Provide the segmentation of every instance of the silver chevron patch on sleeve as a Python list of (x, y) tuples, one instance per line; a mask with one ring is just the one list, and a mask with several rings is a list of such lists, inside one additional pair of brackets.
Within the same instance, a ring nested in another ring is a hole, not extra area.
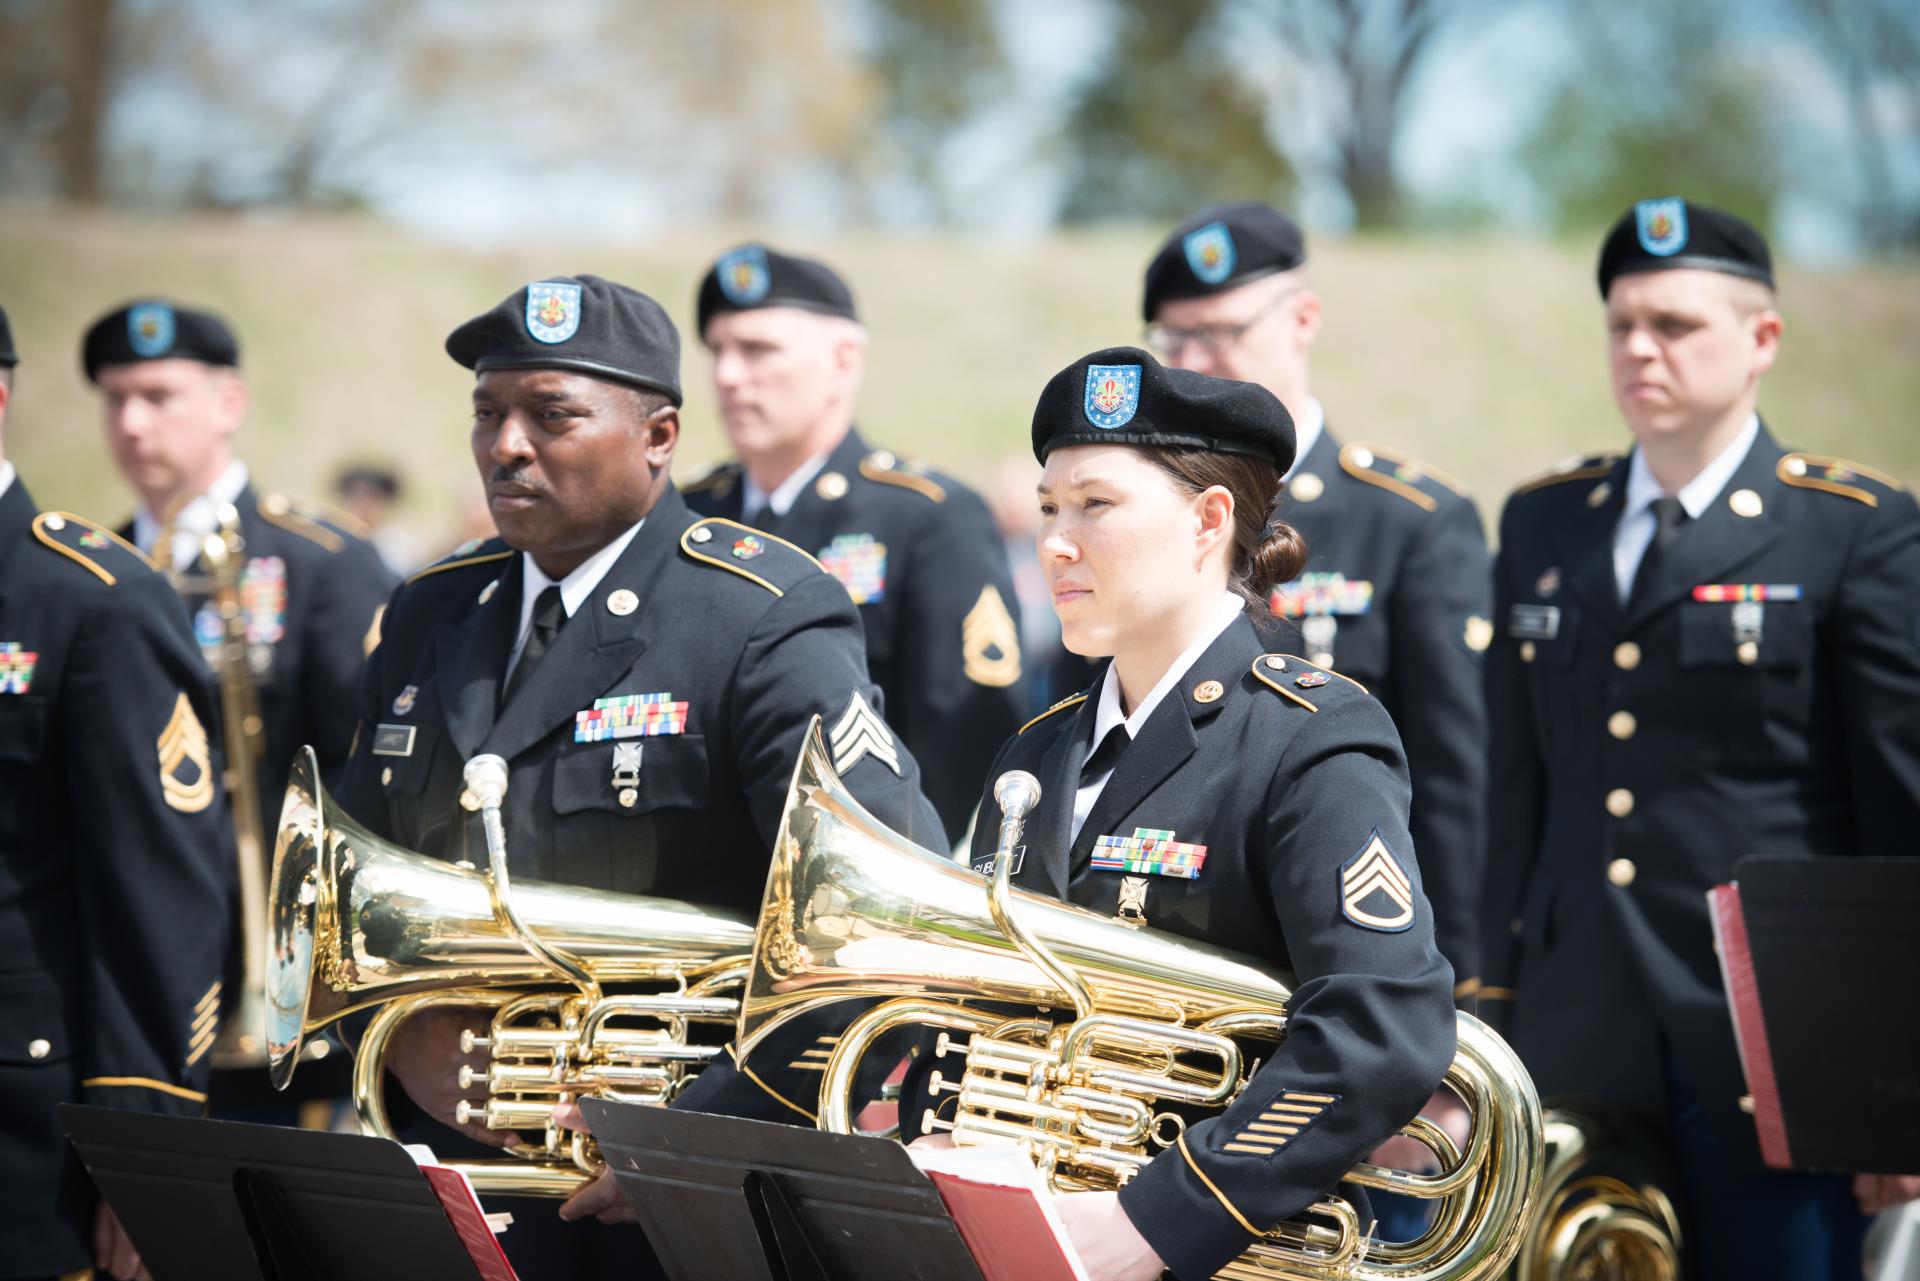
[(830, 738), (836, 772), (844, 776), (864, 757), (871, 755), (898, 776), (902, 774), (894, 738), (884, 721), (868, 704), (860, 691), (855, 690), (845, 712), (831, 731)]

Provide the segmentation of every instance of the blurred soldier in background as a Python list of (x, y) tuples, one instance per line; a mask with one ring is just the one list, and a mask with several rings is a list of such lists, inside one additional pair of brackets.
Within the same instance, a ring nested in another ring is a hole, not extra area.
[[(118, 308), (98, 320), (85, 335), (82, 353), (85, 374), (100, 390), (106, 437), (115, 462), (140, 499), (132, 521), (120, 530), (184, 590), (195, 634), (209, 664), (243, 661), (260, 722), (243, 743), (224, 743), (239, 769), (252, 768), (263, 858), (271, 858), (271, 835), (294, 754), (303, 743), (313, 745), (323, 770), (335, 777), (344, 765), (354, 730), (353, 701), (361, 666), (381, 602), (394, 581), (370, 544), (338, 522), (275, 493), (257, 493), (232, 441), (246, 417), (250, 394), (238, 370), (239, 346), (229, 326), (216, 315), (150, 299)], [(259, 1047), (240, 1041), (255, 1029), (230, 1027), (225, 1031), (213, 1088), (215, 1114), (287, 1120), (286, 1102), (268, 1088)], [(223, 623), (214, 571), (205, 554), (208, 538), (222, 530), (223, 513), (242, 541), (234, 583), (244, 625), (244, 646), (232, 647)], [(316, 1069), (303, 1089), (343, 1094), (344, 1076)], [(254, 992), (229, 990), (228, 1021)], [(169, 547), (157, 545), (167, 527), (173, 530)], [(305, 1117), (310, 1125), (323, 1122), (317, 1108)]]
[(1487, 689), (1492, 731), (1482, 1013), (1509, 1035), (1544, 1095), (1583, 1095), (1672, 1136), (1691, 1219), (1688, 1230), (1704, 1278), (1859, 1278), (1864, 1215), (1920, 1193), (1920, 1178), (1764, 1173), (1710, 925), (1706, 894), (1745, 856), (1834, 857), (1907, 854), (1920, 821), (1920, 658), (1913, 621), (1920, 594), (1920, 509), (1896, 481), (1860, 464), (1783, 450), (1756, 414), (1759, 383), (1779, 354), (1782, 328), (1766, 241), (1741, 219), (1678, 199), (1642, 201), (1611, 229), (1598, 262), (1614, 395), (1635, 443), (1629, 454), (1595, 456), (1516, 490), (1502, 516)]
[(686, 487), (689, 506), (776, 533), (816, 557), (848, 590), (864, 621), (869, 669), (886, 696), (887, 719), (923, 766), (926, 792), (941, 814), (950, 846), (966, 832), (987, 766), (998, 746), (1025, 718), (1017, 600), (1005, 551), (984, 502), (961, 483), (869, 445), (854, 427), (854, 404), (866, 362), (867, 339), (845, 282), (823, 264), (751, 244), (722, 256), (703, 279), (698, 298), (698, 319), (726, 432), (739, 457)]
[(70, 1101), (149, 1112), (201, 1113), (220, 1004), (234, 865), (207, 675), (177, 595), (138, 552), (98, 525), (68, 513), (40, 512), (4, 454), (4, 427), (16, 361), (5, 313), (0, 311), (0, 1188), (0, 1278), (49, 1278), (94, 1266), (121, 1279), (139, 1272), (139, 1260), (113, 1213), (96, 1195), (55, 1114), (56, 1105)]

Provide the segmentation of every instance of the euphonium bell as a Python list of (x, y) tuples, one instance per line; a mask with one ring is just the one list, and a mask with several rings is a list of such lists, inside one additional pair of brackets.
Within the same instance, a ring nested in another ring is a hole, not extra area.
[[(586, 1136), (554, 1125), (555, 1107), (584, 1093), (646, 1104), (666, 1102), (724, 1045), (734, 1021), (753, 932), (743, 919), (674, 901), (535, 882), (516, 884), (503, 902), (490, 875), (405, 850), (374, 835), (336, 807), (321, 786), (312, 749), (301, 749), (280, 812), (270, 895), (266, 988), (268, 1052), (275, 1086), (287, 1087), (307, 1037), (349, 1013), (382, 1005), (358, 1046), (353, 1093), (364, 1130), (393, 1138), (383, 1103), (384, 1049), (393, 1031), (414, 1012), (436, 1006), (473, 1006), (491, 1010), (490, 1026), (467, 1035), (464, 1048), (487, 1051), (487, 1103), (469, 1114), (491, 1128), (535, 1132), (540, 1138), (514, 1146), (512, 1158), (460, 1164), (483, 1193), (567, 1196), (600, 1168)], [(525, 942), (521, 928), (567, 961), (560, 967)]]
[[(774, 851), (740, 1023), (741, 1056), (783, 1023), (842, 1000), (882, 998), (843, 1032), (822, 1078), (821, 1128), (848, 1132), (859, 1101), (848, 1097), (863, 1054), (888, 1031), (911, 1025), (971, 1032), (971, 1044), (954, 1046), (943, 1034), (937, 1053), (961, 1055), (963, 1067), (934, 1088), (958, 1094), (952, 1137), (959, 1144), (1007, 1143), (1026, 1149), (1056, 1191), (1115, 1188), (1177, 1139), (1185, 1122), (1163, 1106), (1224, 1107), (1243, 1088), (1259, 1048), (1284, 1036), (1290, 980), (1259, 961), (1009, 887), (1004, 857), (1017, 843), (1019, 822), (1003, 824), (1001, 870), (995, 882), (894, 834), (862, 809), (835, 774), (816, 724), (806, 740)], [(1279, 1225), (1219, 1275), (1226, 1278), (1363, 1278), (1431, 1281), (1491, 1278), (1512, 1262), (1541, 1183), (1543, 1118), (1531, 1081), (1506, 1043), (1471, 1016), (1460, 1014), (1458, 1050), (1446, 1083), (1467, 1105), (1473, 1125), (1463, 1149), (1432, 1123), (1416, 1117), (1403, 1131), (1434, 1154), (1440, 1172), (1426, 1175), (1360, 1164), (1347, 1180), (1435, 1202), (1433, 1225), (1416, 1242), (1394, 1243), (1370, 1238), (1350, 1201), (1329, 1195), (1300, 1219)]]

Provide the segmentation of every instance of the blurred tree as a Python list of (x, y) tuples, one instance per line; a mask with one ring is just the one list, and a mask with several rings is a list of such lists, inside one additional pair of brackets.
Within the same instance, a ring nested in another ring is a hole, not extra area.
[(1348, 197), (1355, 226), (1365, 228), (1395, 225), (1407, 215), (1394, 164), (1394, 149), (1420, 73), (1447, 28), (1477, 8), (1473, 0), (1249, 0), (1249, 18), (1279, 47), (1275, 82), (1277, 115), (1292, 126), (1284, 130), (1289, 153), (1297, 169), (1326, 169)]
[(1553, 221), (1564, 229), (1589, 230), (1609, 223), (1637, 199), (1677, 194), (1737, 213), (1763, 227), (1785, 182), (1773, 91), (1729, 39), (1728, 24), (1738, 20), (1739, 6), (1707, 2), (1674, 6), (1660, 0), (1617, 0), (1606, 7), (1568, 6), (1580, 63), (1550, 102), (1521, 151), (1522, 164), (1548, 202)]
[(1903, 198), (1895, 176), (1897, 150), (1903, 146), (1912, 160), (1917, 131), (1910, 124), (1900, 139), (1889, 128), (1878, 98), (1883, 86), (1905, 95), (1904, 110), (1911, 115), (1920, 111), (1920, 7), (1907, 0), (1790, 0), (1790, 7), (1803, 20), (1843, 89), (1847, 107), (1848, 132), (1858, 171), (1859, 194), (1854, 206), (1862, 242), (1874, 249), (1920, 248), (1920, 201)]
[(986, 106), (1002, 97), (1009, 89), (1010, 69), (990, 0), (865, 0), (866, 57), (881, 96), (875, 128), (877, 146), (864, 165), (869, 183), (890, 175), (905, 183), (929, 210), (933, 221), (949, 224), (956, 216), (955, 201), (945, 162), (945, 144)]
[(104, 120), (119, 68), (115, 56), (116, 0), (14, 0), (0, 5), (0, 191), (38, 191), (83, 204), (97, 203), (104, 189)]
[(1067, 183), (1059, 217), (1066, 223), (1137, 217), (1162, 222), (1178, 217), (1211, 200), (1233, 198), (1289, 199), (1294, 189), (1294, 171), (1267, 133), (1266, 112), (1258, 94), (1233, 72), (1222, 15), (1231, 0), (1165, 0), (1146, 6), (1111, 1), (1104, 9), (1110, 41), (1077, 98), (1060, 142)]

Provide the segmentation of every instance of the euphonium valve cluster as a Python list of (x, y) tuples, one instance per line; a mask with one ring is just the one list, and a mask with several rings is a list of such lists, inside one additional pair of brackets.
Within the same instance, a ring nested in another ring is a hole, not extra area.
[[(1004, 813), (996, 872), (990, 880), (899, 837), (863, 811), (835, 774), (816, 725), (807, 737), (776, 843), (741, 1019), (741, 1056), (781, 1024), (840, 1001), (882, 999), (842, 1033), (825, 1071), (820, 1100), (821, 1128), (849, 1132), (859, 1102), (850, 1095), (862, 1056), (889, 1032), (907, 1025), (970, 1034), (964, 1050), (949, 1034), (938, 1048), (956, 1065), (934, 1088), (958, 1096), (950, 1128), (956, 1144), (1012, 1144), (1028, 1152), (1056, 1191), (1116, 1188), (1181, 1135), (1189, 1109), (1225, 1106), (1239, 1094), (1264, 1050), (1284, 1037), (1291, 980), (1258, 961), (1010, 887), (1010, 857), (1040, 786), (1027, 774), (1004, 777), (995, 791)], [(1421, 1117), (1402, 1130), (1433, 1154), (1439, 1172), (1424, 1174), (1363, 1164), (1348, 1173), (1349, 1182), (1433, 1201), (1433, 1223), (1417, 1241), (1374, 1240), (1350, 1200), (1330, 1194), (1299, 1219), (1279, 1224), (1218, 1276), (1237, 1279), (1477, 1281), (1499, 1275), (1519, 1249), (1542, 1178), (1542, 1114), (1530, 1079), (1503, 1040), (1463, 1013), (1447, 1085), (1466, 1104), (1473, 1124), (1464, 1146)]]
[(462, 1088), (484, 1088), (485, 1103), (464, 1106), (460, 1118), (519, 1134), (506, 1159), (458, 1163), (482, 1193), (567, 1196), (602, 1168), (588, 1136), (555, 1123), (558, 1106), (586, 1094), (642, 1103), (666, 1103), (726, 1044), (736, 1018), (753, 931), (743, 919), (669, 900), (509, 879), (498, 805), (506, 786), (506, 765), (496, 757), (476, 757), (465, 776), (487, 829), (490, 865), (486, 872), (409, 852), (376, 836), (336, 808), (319, 783), (314, 755), (304, 749), (296, 759), (279, 822), (269, 906), (267, 1046), (275, 1085), (286, 1087), (307, 1037), (348, 1014), (379, 1006), (357, 1045), (353, 1093), (364, 1131), (394, 1138), (383, 1099), (387, 1049), (404, 1020), (431, 1008), (474, 1009), (478, 1025), (463, 1036), (463, 1049), (484, 1053), (484, 1069), (460, 1068)]

